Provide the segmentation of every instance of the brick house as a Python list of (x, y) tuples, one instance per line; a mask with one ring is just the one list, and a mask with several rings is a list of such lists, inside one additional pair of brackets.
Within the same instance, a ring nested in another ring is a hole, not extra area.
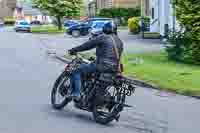
[(0, 19), (4, 19), (2, 18), (9, 16), (13, 16), (13, 12), (14, 12), (16, 6), (17, 0), (0, 0)]

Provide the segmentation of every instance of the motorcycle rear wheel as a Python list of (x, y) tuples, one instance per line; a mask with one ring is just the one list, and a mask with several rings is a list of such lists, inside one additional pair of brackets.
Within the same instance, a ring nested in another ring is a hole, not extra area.
[[(105, 100), (107, 99), (105, 95), (107, 94), (103, 94), (104, 96), (102, 97), (102, 94), (99, 93), (97, 93), (98, 96), (96, 96), (94, 101), (93, 108), (93, 117), (96, 122), (100, 124), (104, 124), (103, 125), (107, 124), (111, 122), (115, 119), (116, 119), (116, 118), (123, 109), (123, 106), (122, 105), (125, 101), (125, 96), (120, 94), (112, 93), (114, 94), (109, 96), (114, 98), (113, 101), (114, 99), (113, 103), (115, 104), (112, 104), (109, 102)], [(103, 107), (108, 109), (110, 111), (108, 112), (101, 111), (100, 112), (99, 107), (101, 108)], [(108, 89), (112, 87), (115, 89), (117, 89), (113, 86), (110, 86), (106, 88), (108, 88)], [(100, 102), (99, 100), (99, 95), (101, 97), (100, 99), (102, 99)], [(103, 105), (102, 103), (103, 101)]]

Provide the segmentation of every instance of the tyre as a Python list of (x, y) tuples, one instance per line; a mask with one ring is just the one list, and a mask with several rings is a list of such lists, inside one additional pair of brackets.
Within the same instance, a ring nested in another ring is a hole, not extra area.
[[(51, 93), (51, 103), (53, 108), (59, 110), (65, 107), (71, 100), (71, 98), (69, 98), (70, 90), (70, 76), (68, 72), (64, 71), (58, 78), (55, 82)], [(59, 98), (63, 99), (57, 103), (57, 102), (59, 99)]]
[[(105, 92), (103, 93), (105, 94), (97, 93), (98, 94), (95, 98), (93, 106), (93, 117), (96, 122), (100, 124), (107, 124), (111, 122), (118, 117), (120, 112), (123, 110), (123, 106), (119, 103), (124, 103), (125, 101), (125, 97), (122, 95), (116, 93), (116, 87), (112, 86), (108, 86), (110, 87), (107, 87)], [(109, 90), (113, 89), (113, 91), (112, 92)]]
[(89, 28), (88, 30), (88, 34), (90, 34), (92, 30), (92, 28)]
[(80, 31), (78, 30), (73, 30), (72, 32), (72, 36), (76, 38), (80, 36)]

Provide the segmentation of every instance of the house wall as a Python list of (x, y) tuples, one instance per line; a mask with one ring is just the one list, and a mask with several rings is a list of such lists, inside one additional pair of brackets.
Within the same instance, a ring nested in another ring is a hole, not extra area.
[(99, 10), (105, 8), (111, 8), (112, 6), (112, 0), (96, 0), (97, 8)]
[(150, 16), (151, 15), (150, 12), (150, 0), (142, 0), (140, 1), (142, 5), (142, 15), (145, 16)]
[(90, 17), (94, 17), (96, 14), (96, 2), (92, 1), (94, 2), (90, 2), (88, 5), (88, 16)]
[(46, 16), (42, 14), (39, 10), (32, 8), (32, 6), (28, 4), (20, 3), (20, 1), (17, 5), (17, 7), (15, 9), (14, 15), (15, 19), (20, 20), (20, 19), (24, 19), (28, 22), (30, 23), (31, 21), (38, 20), (43, 23), (50, 23), (52, 22), (52, 18), (50, 16)]
[(17, 0), (4, 0), (2, 1), (6, 1), (6, 6), (11, 9), (14, 10), (16, 6), (17, 2)]
[(16, 0), (0, 0), (0, 18), (3, 18), (7, 16), (13, 16), (13, 12), (15, 7), (16, 7)]
[(38, 15), (33, 16), (27, 15), (26, 15), (22, 18), (24, 19), (28, 22), (30, 23), (32, 21), (37, 20), (43, 23), (51, 23), (52, 21), (51, 17), (50, 16)]
[[(150, 31), (153, 32), (159, 32), (161, 36), (165, 36), (166, 26), (167, 24), (170, 31), (171, 30), (173, 29), (173, 18), (174, 20), (173, 12), (172, 3), (171, 5), (170, 0), (150, 0), (151, 17)], [(154, 9), (154, 18), (152, 17), (153, 11), (152, 9)]]
[(140, 7), (141, 3), (141, 0), (112, 0), (112, 6), (115, 7), (129, 8)]
[(150, 8), (151, 16), (150, 27), (150, 31), (153, 32), (160, 32), (160, 28), (158, 27), (160, 27), (160, 23), (159, 18), (160, 20), (159, 15), (159, 5), (158, 7), (159, 3), (160, 0), (150, 0)]

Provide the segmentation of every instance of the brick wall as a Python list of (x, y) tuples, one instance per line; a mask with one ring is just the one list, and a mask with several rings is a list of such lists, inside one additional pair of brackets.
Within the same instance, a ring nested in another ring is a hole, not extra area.
[(115, 7), (130, 8), (139, 7), (141, 4), (141, 0), (113, 0), (112, 6)]
[(117, 8), (121, 7), (122, 8), (129, 8), (140, 7), (141, 3), (141, 0), (96, 0), (97, 4), (97, 9), (99, 10), (103, 8), (117, 7)]

